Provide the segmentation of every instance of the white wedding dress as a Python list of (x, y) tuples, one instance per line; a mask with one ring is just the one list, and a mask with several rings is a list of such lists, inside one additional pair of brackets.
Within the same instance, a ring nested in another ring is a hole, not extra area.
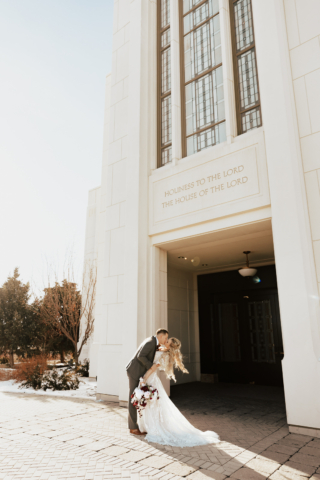
[[(205, 445), (219, 442), (219, 435), (212, 431), (202, 432), (190, 424), (169, 398), (156, 371), (150, 375), (146, 383), (158, 389), (159, 399), (149, 402), (138, 417), (138, 423), (140, 431), (147, 432), (146, 439), (147, 441), (165, 445), (180, 447), (188, 447)], [(160, 363), (159, 370), (164, 370), (168, 356), (165, 352), (157, 351), (154, 358), (154, 363)]]

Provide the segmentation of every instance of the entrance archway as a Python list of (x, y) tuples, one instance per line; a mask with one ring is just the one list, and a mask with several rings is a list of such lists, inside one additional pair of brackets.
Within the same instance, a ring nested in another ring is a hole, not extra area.
[[(162, 245), (161, 248), (167, 251), (168, 327), (171, 335), (180, 338), (182, 342), (182, 351), (190, 375), (177, 374), (177, 384), (197, 381), (208, 382), (223, 382), (277, 386), (283, 386), (281, 361), (284, 355), (282, 340), (272, 234), (271, 221), (265, 220), (258, 222), (210, 232), (206, 234), (180, 238)], [(250, 264), (259, 270), (257, 274), (260, 280), (255, 284), (252, 277), (244, 278), (237, 272), (245, 263), (243, 252), (248, 250), (252, 252), (250, 256)]]

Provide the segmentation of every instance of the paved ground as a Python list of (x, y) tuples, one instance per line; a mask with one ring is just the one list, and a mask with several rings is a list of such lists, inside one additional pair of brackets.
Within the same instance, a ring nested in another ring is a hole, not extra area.
[(124, 478), (135, 480), (178, 480), (184, 478), (196, 480), (231, 478), (241, 480), (262, 480), (268, 478), (275, 480), (293, 480), (320, 479), (320, 439), (287, 433), (283, 395), (280, 389), (254, 386), (210, 385), (197, 383), (173, 387), (171, 398), (193, 424), (203, 430), (212, 429), (219, 433), (222, 441), (219, 445), (183, 449), (159, 446), (129, 435), (126, 423), (126, 410), (111, 404), (102, 404), (87, 400), (50, 397), (38, 397), (28, 394), (0, 394), (0, 479), (78, 479), (98, 480)]

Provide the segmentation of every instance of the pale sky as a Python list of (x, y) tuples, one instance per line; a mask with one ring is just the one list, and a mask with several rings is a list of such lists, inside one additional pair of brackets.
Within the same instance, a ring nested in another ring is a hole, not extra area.
[(62, 265), (68, 250), (74, 249), (76, 268), (81, 269), (83, 260), (86, 211), (88, 190), (99, 185), (101, 166), (105, 77), (111, 70), (113, 0), (0, 0), (0, 241), (0, 286), (15, 267), (19, 267), (22, 280), (31, 282), (42, 287), (47, 261)]

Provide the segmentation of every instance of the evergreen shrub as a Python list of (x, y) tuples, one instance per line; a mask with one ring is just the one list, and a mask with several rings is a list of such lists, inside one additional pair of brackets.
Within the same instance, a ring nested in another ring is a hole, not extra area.
[(63, 369), (59, 369), (53, 368), (53, 369), (44, 373), (42, 380), (42, 384), (41, 388), (46, 391), (47, 389), (58, 390), (75, 390), (79, 388), (79, 382), (80, 384), (79, 378), (77, 374), (71, 371)]

